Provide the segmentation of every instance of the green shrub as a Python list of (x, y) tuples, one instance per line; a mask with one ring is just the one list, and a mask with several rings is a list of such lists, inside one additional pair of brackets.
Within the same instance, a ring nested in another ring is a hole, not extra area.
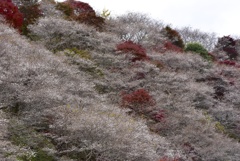
[(218, 132), (225, 133), (226, 133), (226, 129), (225, 128), (220, 122), (216, 122), (215, 124), (215, 128)]
[(99, 69), (96, 67), (88, 67), (82, 68), (84, 67), (80, 68), (83, 70), (81, 71), (84, 71), (95, 77), (104, 77), (104, 73)]
[(34, 155), (30, 156), (26, 155), (18, 156), (18, 158), (17, 156), (18, 160), (23, 161), (56, 161), (56, 160), (53, 156), (48, 154), (47, 152), (42, 150), (37, 150), (39, 151), (36, 151)]
[(69, 56), (73, 56), (71, 57), (78, 56), (82, 58), (87, 60), (91, 60), (91, 56), (89, 52), (86, 50), (80, 50), (76, 48), (70, 48), (72, 49), (67, 49), (65, 52), (66, 55)]
[(212, 57), (210, 56), (208, 52), (201, 44), (197, 43), (190, 43), (186, 45), (185, 51), (189, 51), (193, 52), (198, 53), (205, 59), (209, 61), (212, 61)]
[(54, 148), (54, 146), (49, 139), (46, 138), (35, 130), (34, 128), (30, 127), (29, 127), (22, 122), (18, 120), (14, 119), (12, 119), (8, 128), (9, 134), (9, 140), (14, 144), (18, 146), (32, 147), (30, 148), (34, 150), (35, 150), (43, 148)]
[(94, 89), (100, 94), (105, 94), (110, 92), (114, 90), (112, 87), (105, 85), (99, 84), (95, 84)]

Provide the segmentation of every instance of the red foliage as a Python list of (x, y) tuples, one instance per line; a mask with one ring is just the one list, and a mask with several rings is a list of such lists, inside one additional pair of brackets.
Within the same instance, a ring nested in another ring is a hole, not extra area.
[(125, 92), (122, 96), (122, 106), (125, 107), (134, 108), (146, 106), (151, 106), (155, 105), (155, 101), (149, 93), (144, 89), (138, 89), (138, 90), (131, 92), (133, 93), (125, 94)]
[(219, 64), (223, 64), (231, 66), (235, 66), (236, 64), (236, 62), (235, 61), (225, 60), (223, 61), (219, 61)]
[(87, 3), (86, 3), (79, 1), (72, 0), (69, 0), (65, 2), (67, 3), (74, 9), (74, 13), (77, 15), (79, 15), (83, 13), (94, 13), (95, 15), (95, 12), (91, 6)]
[(238, 56), (238, 53), (236, 49), (236, 40), (235, 40), (229, 36), (224, 36), (218, 39), (217, 47), (218, 45), (221, 49), (222, 47), (222, 50), (226, 52), (229, 57), (230, 60), (236, 60)]
[(134, 62), (140, 60), (146, 60), (150, 59), (148, 58), (145, 50), (142, 46), (131, 41), (126, 41), (122, 43), (117, 45), (117, 50), (120, 51), (124, 52), (125, 53), (130, 53), (134, 55), (135, 57), (131, 60)]
[(227, 52), (227, 54), (231, 60), (236, 60), (238, 56), (238, 53), (235, 47), (225, 47), (224, 46), (223, 51)]
[(183, 51), (183, 49), (175, 45), (168, 41), (168, 43), (167, 41), (164, 45), (165, 50), (176, 51), (174, 52), (182, 53)]
[(218, 39), (218, 45), (221, 45), (222, 47), (235, 46), (236, 45), (236, 41), (231, 37), (228, 35), (229, 36), (224, 36)]
[(164, 120), (166, 117), (165, 111), (163, 110), (159, 110), (155, 115), (154, 113), (153, 119), (160, 122), (164, 121)]
[(104, 22), (104, 18), (97, 16), (95, 12), (91, 6), (87, 3), (86, 3), (79, 1), (72, 0), (68, 0), (66, 1), (58, 4), (57, 7), (57, 8), (61, 10), (71, 19), (78, 21), (78, 22), (87, 24), (95, 27), (101, 30), (103, 28)]
[(76, 20), (79, 22), (87, 24), (95, 27), (99, 29), (103, 29), (102, 28), (104, 24), (104, 20), (105, 22), (104, 18), (96, 16), (95, 13), (91, 12), (85, 12), (87, 13), (83, 13), (75, 17), (75, 21)]
[(19, 11), (17, 7), (17, 6), (14, 5), (11, 0), (1, 0), (0, 3), (0, 14), (3, 15), (3, 16), (9, 24), (15, 28), (17, 28), (20, 32), (21, 30), (21, 28), (23, 24), (23, 16)]
[(218, 61), (218, 64), (222, 64), (235, 67), (238, 68), (240, 68), (240, 64), (237, 63), (237, 62), (230, 60), (224, 60), (222, 61)]

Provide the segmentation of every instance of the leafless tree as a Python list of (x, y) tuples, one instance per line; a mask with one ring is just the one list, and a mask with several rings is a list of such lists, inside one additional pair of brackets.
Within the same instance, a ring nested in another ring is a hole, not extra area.
[(190, 43), (196, 42), (199, 43), (205, 47), (208, 51), (212, 51), (213, 50), (215, 45), (217, 42), (217, 37), (216, 33), (209, 33), (201, 31), (198, 29), (194, 29), (191, 27), (183, 27), (176, 30), (180, 33), (180, 34), (185, 44)]
[(109, 30), (113, 33), (117, 35), (121, 40), (125, 41), (130, 40), (148, 47), (155, 45), (162, 42), (164, 38), (161, 32), (161, 31), (164, 26), (162, 22), (151, 19), (150, 17), (145, 14), (137, 13), (127, 13), (127, 14), (119, 16), (120, 17), (113, 18), (107, 21), (107, 23), (109, 26)]

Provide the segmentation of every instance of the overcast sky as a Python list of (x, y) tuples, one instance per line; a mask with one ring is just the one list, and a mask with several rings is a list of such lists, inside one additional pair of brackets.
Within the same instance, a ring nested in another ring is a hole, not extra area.
[[(89, 4), (96, 10), (100, 12), (105, 8), (111, 11), (111, 15), (116, 15), (123, 14), (129, 12), (136, 12), (145, 13), (154, 18), (162, 21), (166, 24), (170, 24), (174, 27), (179, 27), (190, 26), (195, 29), (199, 29), (206, 32), (214, 32), (221, 36), (226, 35), (230, 35), (234, 36), (236, 35), (240, 36), (240, 0), (144, 0), (140, 1), (134, 0), (80, 0)], [(57, 0), (62, 1), (64, 0)]]

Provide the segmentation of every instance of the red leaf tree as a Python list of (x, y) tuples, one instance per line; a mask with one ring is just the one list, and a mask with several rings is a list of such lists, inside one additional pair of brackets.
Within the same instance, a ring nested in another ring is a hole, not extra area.
[(140, 109), (147, 106), (153, 106), (155, 105), (155, 101), (149, 93), (144, 89), (139, 89), (137, 90), (127, 94), (125, 92), (122, 96), (122, 106), (125, 107), (131, 108), (138, 111), (138, 110), (142, 110)]
[(218, 42), (216, 46), (217, 47), (221, 49), (226, 52), (229, 58), (229, 60), (237, 60), (237, 58), (239, 54), (236, 48), (236, 40), (229, 36), (224, 36), (220, 38), (219, 37)]
[(68, 18), (78, 21), (78, 22), (87, 24), (95, 27), (101, 30), (103, 28), (104, 22), (104, 18), (97, 16), (93, 8), (87, 3), (86, 3), (79, 1), (71, 0), (67, 0), (67, 1), (60, 3), (58, 3), (57, 8), (57, 9), (61, 10), (65, 13)]
[(79, 15), (85, 13), (94, 13), (95, 15), (95, 12), (93, 8), (87, 3), (86, 3), (79, 1), (71, 0), (67, 0), (69, 1), (64, 2), (70, 5), (73, 9), (74, 10), (74, 14)]
[(23, 24), (23, 17), (22, 13), (19, 12), (18, 7), (13, 4), (11, 0), (1, 0), (0, 3), (0, 14), (3, 15), (3, 16), (9, 24), (15, 28), (17, 28), (20, 32), (21, 30), (21, 28)]
[(183, 51), (183, 49), (175, 45), (169, 41), (167, 41), (164, 45), (165, 50), (168, 51), (174, 51), (180, 53), (184, 52)]
[(125, 53), (130, 53), (134, 55), (135, 57), (131, 60), (134, 62), (138, 60), (147, 60), (148, 58), (145, 50), (142, 46), (131, 41), (126, 41), (117, 45), (117, 50), (120, 51), (124, 52)]

